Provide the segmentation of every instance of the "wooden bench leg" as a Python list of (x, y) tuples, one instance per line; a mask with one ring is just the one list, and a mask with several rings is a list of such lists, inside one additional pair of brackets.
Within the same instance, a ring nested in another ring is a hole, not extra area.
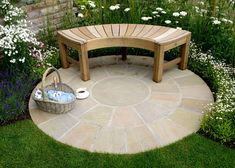
[(164, 53), (163, 46), (157, 45), (155, 46), (154, 57), (153, 72), (153, 81), (158, 82), (160, 82), (162, 79), (163, 68), (164, 62)]
[(189, 49), (190, 42), (191, 38), (190, 34), (187, 38), (186, 43), (180, 46), (180, 55), (181, 61), (179, 65), (179, 69), (184, 70), (187, 68), (188, 61)]
[(59, 45), (60, 55), (61, 63), (63, 68), (68, 68), (69, 66), (68, 59), (67, 61), (68, 56), (68, 52), (67, 47), (66, 45), (59, 41)]
[(81, 79), (85, 81), (90, 80), (89, 66), (88, 57), (88, 52), (86, 48), (86, 45), (81, 45), (80, 49), (78, 50), (80, 51), (79, 56), (80, 69), (81, 75)]
[(121, 50), (122, 60), (125, 61), (127, 60), (127, 48), (125, 47), (121, 47)]

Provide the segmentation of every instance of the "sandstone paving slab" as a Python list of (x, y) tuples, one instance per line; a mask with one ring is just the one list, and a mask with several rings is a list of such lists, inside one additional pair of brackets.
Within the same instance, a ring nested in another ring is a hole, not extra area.
[(69, 113), (75, 117), (78, 118), (84, 113), (93, 108), (97, 105), (99, 104), (90, 97), (88, 98), (83, 100), (77, 101), (76, 100), (74, 109), (72, 109)]
[(63, 135), (65, 136), (60, 137), (60, 141), (67, 144), (71, 145), (74, 147), (75, 147), (87, 150), (91, 150), (91, 148), (95, 141), (96, 135), (99, 132), (100, 128), (100, 127), (94, 124), (83, 122), (79, 122), (79, 123), (65, 134)]
[(96, 140), (93, 146), (93, 149), (91, 150), (98, 152), (107, 152), (114, 153), (112, 152), (119, 153), (126, 153), (126, 133), (124, 129), (115, 129), (111, 127), (107, 127), (100, 130), (100, 131), (97, 135)]
[(78, 122), (77, 120), (67, 114), (60, 114), (60, 115), (51, 120), (50, 120), (47, 122), (42, 123), (38, 125), (40, 129), (41, 129), (49, 135), (56, 139), (57, 139), (63, 135), (64, 134)]
[[(180, 71), (177, 67), (164, 71), (162, 80), (159, 84), (152, 81), (152, 73), (153, 58), (149, 57), (127, 56), (127, 61), (122, 61), (120, 56), (108, 56), (93, 58), (89, 59), (91, 79), (85, 82), (80, 79), (80, 74), (79, 67), (73, 64), (67, 69), (59, 69), (63, 81), (76, 90), (77, 88), (86, 87), (90, 94), (89, 98), (82, 100), (76, 100), (74, 109), (65, 114), (58, 115), (40, 111), (31, 96), (28, 106), (33, 121), (44, 132), (59, 141), (75, 147), (93, 152), (117, 153), (121, 154), (128, 153), (136, 153), (164, 146), (179, 140), (192, 133), (197, 131), (200, 126), (200, 120), (205, 105), (209, 103), (213, 102), (213, 96), (209, 88), (203, 80), (192, 72), (188, 70)], [(46, 84), (51, 84), (55, 75), (54, 71), (46, 79)], [(36, 88), (40, 88), (40, 82)]]
[(159, 104), (164, 107), (175, 108), (176, 108), (181, 101), (181, 94), (176, 94), (178, 93), (174, 94), (165, 93), (159, 92), (161, 93), (156, 92), (152, 92), (150, 99), (150, 100), (155, 102)]
[(179, 67), (175, 66), (174, 68), (170, 69), (164, 71), (164, 75), (170, 77), (174, 79), (177, 78), (185, 77), (188, 78), (186, 77), (190, 75), (194, 75), (195, 74), (191, 71), (186, 69), (187, 70), (181, 70), (177, 68)]
[(75, 89), (82, 88), (90, 88), (90, 85), (91, 87), (94, 83), (94, 80), (90, 80), (86, 82), (84, 82), (79, 78), (81, 77), (76, 77), (78, 78), (74, 78), (67, 83), (72, 89), (74, 89), (75, 92), (77, 90)]
[(212, 103), (214, 101), (206, 100), (196, 99), (186, 98), (182, 98), (181, 103), (179, 107), (186, 109), (190, 111), (196, 112), (198, 113), (202, 113), (208, 104)]
[(137, 65), (148, 66), (152, 66), (153, 64), (153, 58), (151, 57), (140, 56), (132, 55), (128, 55), (127, 57), (127, 61), (125, 62), (129, 62), (127, 63)]
[[(145, 76), (142, 78), (141, 79), (149, 86), (151, 86), (155, 84), (157, 85), (160, 83), (157, 83), (153, 82), (152, 77), (153, 76), (152, 67), (151, 70), (147, 72)], [(162, 78), (161, 83), (167, 83), (171, 78), (163, 73), (163, 74)]]
[(116, 64), (112, 65), (106, 65), (105, 68), (107, 72), (110, 76), (124, 76), (126, 74), (127, 70), (127, 65), (125, 64)]
[(200, 77), (195, 74), (192, 74), (192, 75), (181, 77), (175, 79), (175, 81), (181, 86), (179, 87), (189, 86), (198, 85), (202, 85), (206, 83), (200, 78)]
[(160, 119), (148, 124), (151, 129), (152, 129), (154, 134), (157, 139), (159, 144), (157, 145), (162, 146), (169, 144), (170, 144), (190, 134), (192, 132), (171, 120), (166, 118), (161, 118), (163, 119)]
[(48, 113), (41, 110), (37, 108), (31, 108), (30, 113), (31, 116), (34, 122), (34, 123), (39, 124), (40, 124), (47, 121), (57, 117), (59, 116), (56, 114)]
[(208, 86), (204, 83), (205, 84), (199, 85), (188, 87), (183, 87), (179, 88), (181, 89), (182, 97), (185, 98), (200, 99), (204, 100), (213, 101), (213, 96)]
[[(28, 109), (33, 109), (38, 108), (36, 103), (33, 99), (31, 94), (30, 99), (28, 105)], [(34, 93), (37, 88), (36, 88), (31, 92)]]
[(95, 68), (95, 70), (91, 70), (90, 73), (91, 79), (88, 81), (91, 81), (96, 82), (105, 78), (109, 75), (109, 74), (106, 69), (105, 67), (99, 67)]
[(73, 67), (72, 68), (68, 68), (71, 70), (67, 71), (63, 69), (60, 69), (58, 70), (60, 74), (62, 81), (62, 82), (66, 83), (73, 79), (74, 78), (79, 78), (80, 77), (80, 73), (74, 73), (76, 72), (75, 69), (77, 68)]
[(96, 107), (90, 110), (83, 114), (80, 118), (83, 122), (84, 119), (86, 122), (90, 122), (94, 124), (96, 124), (103, 127), (108, 125), (110, 121), (113, 114), (113, 108), (105, 106), (96, 106)]
[(186, 128), (192, 132), (196, 132), (199, 129), (200, 125), (200, 120), (202, 116), (202, 115), (198, 113), (194, 113), (190, 111), (184, 109), (178, 108), (175, 112), (168, 116), (168, 118), (177, 123), (185, 128)]
[(140, 102), (147, 98), (149, 94), (149, 90), (144, 83), (132, 78), (126, 77), (116, 77), (114, 78), (108, 78), (104, 80), (101, 81), (94, 86), (92, 90), (92, 94), (94, 98), (103, 104), (113, 106), (123, 106), (135, 104)]
[(148, 66), (142, 66), (134, 65), (130, 65), (132, 66), (128, 66), (125, 73), (126, 76), (130, 76), (134, 78), (142, 78), (148, 73), (152, 71), (152, 68)]
[(119, 107), (117, 108), (116, 108), (114, 113), (113, 116), (111, 123), (111, 127), (120, 127), (127, 128), (139, 126), (144, 124), (144, 123), (137, 113), (136, 114), (136, 110), (132, 107)]
[(112, 55), (110, 56), (106, 56), (100, 57), (101, 59), (102, 65), (113, 65), (118, 63), (119, 56), (117, 55)]
[(103, 65), (102, 58), (100, 57), (95, 57), (91, 59), (89, 59), (89, 66), (90, 68), (94, 68), (101, 67)]
[(179, 93), (179, 88), (178, 86), (173, 79), (169, 79), (159, 83), (151, 83), (150, 81), (149, 86), (151, 89), (152, 93), (157, 93), (155, 94), (162, 93)]
[(160, 118), (161, 118), (169, 114), (170, 113), (172, 112), (167, 108), (153, 101), (147, 101), (145, 102), (144, 102), (140, 104), (135, 106), (135, 108), (138, 113), (142, 117), (144, 121), (148, 123)]
[[(155, 148), (159, 146), (159, 142), (148, 127), (146, 126), (148, 125), (142, 125), (144, 126), (140, 126), (128, 129), (127, 132), (127, 142), (128, 146), (127, 147), (129, 151), (133, 153), (140, 144), (141, 147), (141, 151), (144, 151)], [(134, 144), (134, 149), (133, 147)]]

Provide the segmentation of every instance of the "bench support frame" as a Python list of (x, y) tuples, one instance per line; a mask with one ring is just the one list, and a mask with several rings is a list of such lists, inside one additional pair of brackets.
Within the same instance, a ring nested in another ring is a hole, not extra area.
[[(87, 43), (82, 44), (75, 42), (69, 41), (61, 35), (58, 35), (58, 39), (60, 52), (60, 56), (63, 68), (69, 68), (69, 62), (78, 64), (78, 61), (71, 59), (68, 55), (68, 51), (67, 47), (72, 47), (76, 49), (79, 53), (79, 63), (81, 74), (81, 79), (85, 81), (90, 80), (89, 65), (88, 55), (88, 51), (98, 48), (103, 48), (110, 47), (113, 43), (113, 47), (117, 47), (117, 46), (121, 47), (122, 59), (124, 62), (127, 58), (126, 53), (127, 47), (134, 47), (148, 49), (154, 52), (153, 75), (153, 81), (160, 82), (162, 79), (163, 70), (167, 69), (176, 65), (179, 64), (179, 69), (183, 70), (187, 68), (189, 49), (190, 42), (191, 38), (191, 34), (177, 41), (173, 41), (169, 43), (163, 44), (159, 44), (154, 42), (147, 44), (143, 41), (135, 39), (139, 43), (131, 43), (133, 39), (123, 38), (122, 39), (116, 38), (118, 39), (113, 39), (107, 43), (107, 39), (101, 40), (91, 44)], [(174, 60), (164, 63), (164, 52), (179, 46), (180, 48), (180, 56)]]

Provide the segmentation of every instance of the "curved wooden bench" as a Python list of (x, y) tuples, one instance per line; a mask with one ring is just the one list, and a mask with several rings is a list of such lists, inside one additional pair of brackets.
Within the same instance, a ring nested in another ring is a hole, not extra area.
[[(141, 48), (153, 51), (154, 52), (153, 77), (154, 82), (160, 82), (162, 78), (163, 69), (179, 64), (179, 69), (186, 70), (188, 58), (189, 46), (191, 37), (191, 33), (188, 31), (182, 30), (161, 26), (148, 25), (138, 24), (108, 24), (104, 25), (98, 25), (75, 28), (64, 30), (58, 31), (57, 35), (59, 44), (61, 61), (62, 61), (62, 67), (65, 68), (69, 67), (69, 62), (76, 62), (72, 58), (68, 56), (67, 47), (71, 47), (79, 51), (79, 61), (82, 81), (90, 80), (88, 57), (88, 51), (100, 48), (113, 47), (130, 47)], [(164, 52), (168, 50), (180, 46), (180, 57), (166, 63), (164, 63)]]

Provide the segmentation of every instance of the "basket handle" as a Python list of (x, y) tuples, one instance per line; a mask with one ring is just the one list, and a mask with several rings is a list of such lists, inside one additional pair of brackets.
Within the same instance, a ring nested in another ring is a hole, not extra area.
[(45, 87), (45, 80), (49, 72), (51, 72), (53, 69), (55, 71), (59, 79), (59, 83), (62, 83), (61, 77), (57, 69), (53, 67), (49, 67), (44, 73), (42, 79), (41, 89), (43, 96), (43, 100), (45, 97), (44, 91)]

